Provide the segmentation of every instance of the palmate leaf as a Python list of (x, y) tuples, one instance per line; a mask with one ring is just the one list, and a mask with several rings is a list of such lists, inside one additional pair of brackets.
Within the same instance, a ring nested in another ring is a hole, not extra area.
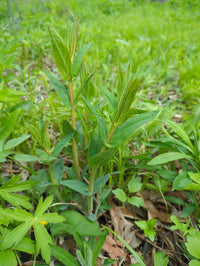
[(29, 220), (25, 222), (18, 226), (4, 237), (2, 241), (0, 243), (0, 250), (9, 248), (13, 246), (13, 245), (17, 245), (24, 237), (30, 228), (31, 228), (32, 224), (32, 220)]
[(34, 254), (35, 252), (35, 243), (32, 239), (28, 238), (27, 239), (26, 237), (22, 239), (20, 243), (19, 241), (19, 244), (13, 246), (13, 249), (20, 251), (25, 252), (29, 254)]
[(134, 132), (136, 130), (152, 119), (158, 112), (159, 111), (154, 111), (145, 113), (141, 114), (138, 114), (138, 115), (134, 117), (129, 119), (124, 123), (116, 129), (108, 145), (111, 148), (116, 148), (129, 139)]
[(44, 201), (43, 203), (43, 197), (40, 198), (37, 208), (35, 212), (35, 217), (40, 216), (48, 209), (51, 204), (53, 200), (53, 196), (48, 196)]
[(43, 257), (48, 265), (50, 264), (50, 257), (51, 255), (50, 248), (49, 244), (53, 244), (53, 242), (50, 236), (43, 225), (38, 221), (39, 222), (34, 222), (34, 232), (36, 240), (36, 253), (38, 254), (41, 249), (42, 258)]
[(61, 216), (56, 213), (44, 213), (46, 214), (42, 214), (40, 217), (38, 214), (37, 219), (41, 221), (45, 221), (49, 223), (60, 223), (66, 220), (65, 219), (65, 218)]
[(67, 81), (67, 80), (71, 79), (71, 60), (69, 52), (67, 46), (62, 38), (54, 28), (50, 27), (49, 26), (49, 31), (51, 39), (51, 43), (53, 51), (54, 59), (58, 68), (60, 74), (63, 79)]
[(23, 207), (27, 209), (31, 209), (33, 208), (30, 202), (29, 203), (29, 198), (21, 195), (13, 194), (15, 193), (10, 193), (3, 191), (0, 190), (0, 196), (10, 203), (17, 207)]

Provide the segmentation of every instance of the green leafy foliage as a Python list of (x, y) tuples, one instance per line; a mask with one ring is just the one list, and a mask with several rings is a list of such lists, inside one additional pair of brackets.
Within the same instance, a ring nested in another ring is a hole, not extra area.
[(156, 225), (157, 219), (151, 219), (147, 221), (137, 221), (135, 222), (137, 226), (143, 230), (144, 230), (145, 236), (150, 238), (151, 241), (154, 241), (156, 233), (154, 229), (155, 225)]

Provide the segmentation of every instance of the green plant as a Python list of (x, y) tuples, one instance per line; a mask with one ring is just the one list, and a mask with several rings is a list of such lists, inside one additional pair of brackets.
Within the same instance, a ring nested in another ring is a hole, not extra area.
[(147, 221), (137, 221), (135, 222), (137, 226), (143, 230), (144, 230), (145, 235), (147, 238), (148, 236), (151, 241), (154, 241), (156, 233), (154, 229), (155, 225), (156, 225), (157, 219), (151, 219)]
[[(125, 203), (123, 202), (129, 201), (127, 202), (135, 206), (139, 207), (143, 206), (144, 208), (144, 203), (140, 197), (136, 196), (128, 197), (126, 193), (122, 189), (118, 188), (112, 191), (116, 197), (118, 199), (122, 202)], [(128, 184), (128, 190), (129, 194), (138, 192), (141, 188), (142, 186), (141, 179), (140, 177), (136, 177), (131, 179)]]

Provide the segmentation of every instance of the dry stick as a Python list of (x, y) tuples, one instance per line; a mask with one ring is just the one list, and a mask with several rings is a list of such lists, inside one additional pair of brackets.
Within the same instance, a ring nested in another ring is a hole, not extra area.
[[(80, 181), (81, 177), (79, 165), (79, 161), (78, 154), (77, 144), (74, 138), (73, 139), (72, 148), (72, 152), (73, 156), (75, 169), (78, 181), (79, 179)], [(73, 104), (74, 99), (73, 94), (73, 89), (72, 82), (73, 81), (69, 80), (69, 89), (70, 97), (71, 109), (71, 113), (72, 127), (75, 131), (76, 130), (76, 126), (75, 111)]]

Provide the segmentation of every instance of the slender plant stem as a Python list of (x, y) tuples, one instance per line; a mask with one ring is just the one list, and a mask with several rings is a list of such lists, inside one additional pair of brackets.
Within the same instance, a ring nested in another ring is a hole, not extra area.
[(63, 203), (63, 200), (59, 192), (57, 187), (57, 183), (53, 176), (53, 172), (52, 163), (50, 163), (49, 166), (49, 170), (51, 179), (54, 189), (55, 192), (57, 197), (61, 203), (62, 201)]
[[(89, 187), (89, 191), (91, 195), (89, 196), (88, 201), (88, 211), (89, 215), (92, 214), (93, 210), (93, 196), (94, 184), (96, 173), (98, 166), (99, 165), (95, 166), (92, 170), (90, 178)], [(116, 129), (117, 125), (118, 124), (113, 124), (111, 128), (110, 133), (107, 139), (106, 145), (108, 144), (112, 137)], [(103, 148), (102, 146), (101, 152), (103, 152), (105, 150), (106, 146), (104, 146)]]
[[(73, 139), (72, 147), (72, 151), (74, 162), (75, 170), (77, 177), (78, 180), (82, 179), (81, 178), (80, 170), (79, 166), (79, 162), (78, 153), (77, 144), (74, 138)], [(75, 113), (75, 109), (73, 105), (74, 100), (73, 91), (72, 81), (70, 79), (69, 84), (70, 101), (71, 105), (71, 113), (72, 127), (75, 131), (76, 129), (76, 122)]]

